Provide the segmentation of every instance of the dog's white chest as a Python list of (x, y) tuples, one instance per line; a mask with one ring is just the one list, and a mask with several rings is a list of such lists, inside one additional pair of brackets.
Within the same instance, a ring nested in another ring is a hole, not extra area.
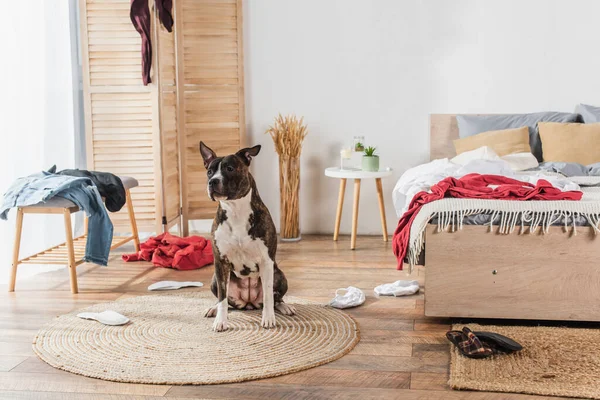
[(214, 233), (214, 240), (220, 254), (221, 258), (226, 258), (233, 266), (234, 273), (239, 277), (255, 277), (259, 275), (260, 266), (265, 258), (268, 257), (268, 249), (262, 240), (252, 238), (249, 233), (250, 225), (250, 218), (252, 211), (250, 204), (251, 192), (246, 197), (233, 201), (222, 201), (221, 206), (226, 212), (227, 219), (220, 224)]

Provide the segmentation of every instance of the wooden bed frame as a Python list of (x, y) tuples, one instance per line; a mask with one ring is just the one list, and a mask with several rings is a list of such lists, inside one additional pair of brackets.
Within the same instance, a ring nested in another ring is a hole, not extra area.
[[(591, 227), (578, 227), (577, 235), (567, 234), (561, 226), (551, 227), (547, 234), (498, 234), (487, 226), (465, 226), (457, 232), (437, 232), (437, 225), (429, 225), (426, 230), (425, 261), (425, 316), (551, 320), (600, 321), (600, 241)], [(452, 141), (459, 137), (455, 114), (431, 114), (430, 119), (430, 159), (453, 157), (455, 153)]]

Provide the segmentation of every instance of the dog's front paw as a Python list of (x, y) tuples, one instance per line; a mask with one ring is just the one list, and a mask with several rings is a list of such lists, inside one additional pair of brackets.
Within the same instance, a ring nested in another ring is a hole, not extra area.
[(268, 311), (265, 309), (262, 314), (262, 321), (261, 323), (262, 327), (267, 328), (274, 328), (276, 325), (276, 319), (273, 310)]
[(216, 316), (217, 312), (217, 306), (213, 306), (205, 310), (204, 315), (205, 318), (211, 318)]
[(275, 305), (275, 309), (281, 313), (281, 314), (289, 316), (295, 315), (296, 311), (294, 307), (285, 303), (282, 302)]
[(214, 332), (220, 332), (224, 331), (228, 329), (228, 323), (227, 319), (223, 319), (217, 318), (214, 322), (212, 327)]

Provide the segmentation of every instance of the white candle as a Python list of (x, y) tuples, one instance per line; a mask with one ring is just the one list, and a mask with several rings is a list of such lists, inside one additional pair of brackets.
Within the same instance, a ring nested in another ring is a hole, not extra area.
[(340, 151), (340, 153), (341, 157), (345, 159), (350, 159), (352, 154), (352, 149), (350, 148), (345, 148)]

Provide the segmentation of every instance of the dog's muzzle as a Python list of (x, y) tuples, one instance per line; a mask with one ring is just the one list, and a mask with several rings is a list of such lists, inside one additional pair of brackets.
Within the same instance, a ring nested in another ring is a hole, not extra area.
[(220, 179), (216, 178), (211, 178), (208, 183), (208, 187), (209, 197), (214, 201), (222, 200), (226, 200), (227, 196), (223, 193), (223, 187), (222, 182)]

